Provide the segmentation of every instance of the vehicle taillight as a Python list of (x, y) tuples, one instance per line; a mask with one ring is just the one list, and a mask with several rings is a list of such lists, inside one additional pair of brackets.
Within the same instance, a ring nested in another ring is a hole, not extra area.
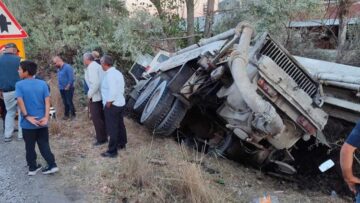
[(297, 119), (297, 123), (303, 127), (310, 135), (315, 135), (316, 131), (316, 128), (303, 116), (299, 116)]
[(271, 97), (273, 97), (277, 96), (277, 94), (276, 90), (275, 90), (269, 85), (268, 84), (264, 79), (260, 78), (257, 82), (258, 86), (266, 93)]

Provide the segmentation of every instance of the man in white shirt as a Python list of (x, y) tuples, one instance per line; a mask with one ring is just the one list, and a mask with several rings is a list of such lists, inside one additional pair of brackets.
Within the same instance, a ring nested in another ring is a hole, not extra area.
[(104, 76), (104, 72), (101, 67), (98, 63), (94, 61), (94, 58), (91, 53), (85, 53), (83, 56), (83, 63), (85, 66), (85, 80), (87, 85), (89, 89), (87, 93), (87, 96), (89, 100), (89, 107), (96, 134), (96, 141), (93, 146), (101, 145), (107, 142), (107, 137), (105, 125), (105, 120), (100, 89), (101, 89), (101, 82)]
[(106, 130), (110, 138), (108, 149), (107, 151), (101, 154), (104, 157), (116, 157), (119, 149), (125, 149), (127, 142), (126, 128), (125, 127), (123, 118), (125, 102), (124, 92), (125, 90), (125, 85), (124, 78), (121, 72), (116, 69), (113, 65), (113, 60), (109, 55), (104, 55), (100, 61), (102, 67), (105, 72), (105, 75), (101, 85), (102, 102), (104, 107), (105, 120), (106, 126)]

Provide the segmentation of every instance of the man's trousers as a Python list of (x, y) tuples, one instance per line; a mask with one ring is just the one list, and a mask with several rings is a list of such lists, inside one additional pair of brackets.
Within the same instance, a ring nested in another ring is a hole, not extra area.
[(6, 112), (5, 123), (4, 129), (5, 127), (4, 136), (6, 138), (11, 138), (14, 131), (15, 123), (16, 112), (18, 112), (18, 138), (22, 138), (22, 131), (20, 125), (21, 116), (20, 111), (17, 105), (17, 101), (15, 95), (15, 91), (10, 91), (12, 92), (3, 92), (4, 101), (7, 113)]
[(108, 135), (110, 136), (110, 139), (108, 147), (108, 152), (111, 153), (117, 153), (117, 148), (118, 146), (123, 147), (125, 147), (127, 143), (127, 138), (126, 129), (124, 123), (123, 114), (124, 116), (124, 107), (118, 107), (113, 105), (109, 108), (105, 107), (104, 111), (105, 115), (106, 130)]
[(49, 144), (49, 136), (48, 129), (46, 126), (45, 128), (33, 129), (22, 129), (25, 143), (26, 155), (27, 164), (28, 164), (30, 170), (35, 169), (36, 169), (37, 164), (36, 159), (37, 159), (37, 155), (35, 150), (35, 146), (37, 142), (39, 149), (42, 156), (46, 161), (49, 167), (53, 167), (55, 164), (55, 159), (53, 154), (51, 151)]
[(102, 101), (94, 102), (92, 102), (90, 101), (89, 105), (91, 116), (92, 121), (95, 128), (96, 136), (96, 140), (101, 143), (107, 141), (107, 137), (105, 123), (104, 109), (103, 108)]

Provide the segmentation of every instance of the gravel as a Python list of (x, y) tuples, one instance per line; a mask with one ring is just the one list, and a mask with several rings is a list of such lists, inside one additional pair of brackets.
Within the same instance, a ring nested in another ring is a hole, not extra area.
[[(14, 203), (29, 202), (50, 202), (54, 203), (73, 202), (86, 202), (82, 198), (81, 193), (77, 191), (77, 188), (71, 188), (72, 192), (69, 192), (69, 188), (63, 180), (61, 172), (61, 166), (59, 166), (60, 172), (53, 175), (44, 175), (40, 172), (36, 175), (31, 177), (27, 175), (28, 169), (26, 162), (24, 141), (22, 139), (21, 141), (14, 139), (10, 142), (6, 143), (3, 140), (3, 135), (2, 120), (0, 120), (0, 195), (0, 202)], [(38, 158), (39, 162), (43, 163), (43, 161), (40, 154), (38, 152)]]

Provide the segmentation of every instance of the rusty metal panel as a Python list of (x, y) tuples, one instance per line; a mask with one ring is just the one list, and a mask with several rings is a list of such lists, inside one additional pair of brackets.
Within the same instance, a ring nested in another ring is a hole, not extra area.
[(316, 94), (318, 87), (317, 83), (311, 76), (305, 68), (301, 66), (301, 64), (297, 62), (295, 58), (290, 55), (287, 50), (273, 40), (269, 34), (265, 33), (264, 34), (254, 47), (255, 51), (253, 51), (252, 55), (260, 55), (257, 57), (261, 57), (263, 55), (267, 56), (270, 58), (282, 69), (291, 77), (292, 77), (297, 84), (302, 89), (311, 97), (312, 97)]
[[(308, 119), (319, 129), (323, 129), (327, 122), (328, 116), (324, 111), (319, 108), (313, 107), (313, 102), (310, 96), (302, 89), (298, 88), (298, 84), (283, 70), (278, 67), (269, 57), (265, 56), (260, 58), (258, 65), (260, 71), (260, 75), (269, 82), (274, 89), (275, 89), (289, 102)], [(312, 83), (308, 83), (305, 88), (311, 87)]]

